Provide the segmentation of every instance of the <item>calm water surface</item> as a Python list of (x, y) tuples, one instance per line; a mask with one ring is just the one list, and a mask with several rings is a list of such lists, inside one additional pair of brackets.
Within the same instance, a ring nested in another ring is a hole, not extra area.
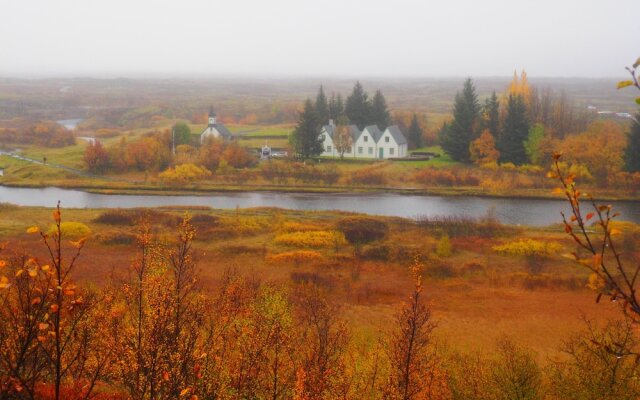
[[(569, 211), (564, 201), (556, 200), (509, 198), (489, 198), (465, 196), (455, 197), (394, 194), (314, 194), (263, 192), (223, 193), (210, 193), (202, 196), (186, 195), (114, 195), (87, 193), (83, 191), (55, 188), (17, 188), (0, 186), (0, 202), (29, 206), (53, 207), (59, 199), (64, 208), (120, 208), (178, 206), (207, 206), (221, 209), (256, 207), (276, 207), (298, 210), (339, 210), (379, 215), (406, 217), (429, 216), (457, 216), (482, 217), (492, 210), (503, 223), (529, 225), (546, 225), (561, 222), (560, 211)], [(640, 202), (607, 202), (613, 205), (621, 214), (621, 219), (640, 223)]]

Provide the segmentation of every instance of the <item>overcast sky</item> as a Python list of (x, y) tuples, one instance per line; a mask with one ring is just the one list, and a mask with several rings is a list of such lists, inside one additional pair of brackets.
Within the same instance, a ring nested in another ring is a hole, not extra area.
[(542, 0), (528, 1), (506, 0), (233, 0), (0, 0), (0, 76), (188, 76), (252, 75), (257, 76), (431, 77), (452, 76), (508, 76), (515, 69), (525, 68), (530, 76), (620, 77), (625, 75), (623, 67), (633, 63), (640, 54), (640, 24), (638, 20), (638, 0)]

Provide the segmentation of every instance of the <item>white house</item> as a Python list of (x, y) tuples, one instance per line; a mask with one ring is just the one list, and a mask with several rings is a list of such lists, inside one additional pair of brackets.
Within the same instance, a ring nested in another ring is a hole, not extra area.
[(211, 107), (208, 119), (208, 126), (203, 131), (200, 136), (200, 140), (201, 144), (205, 142), (208, 138), (221, 138), (226, 140), (231, 138), (232, 134), (223, 124), (216, 121), (216, 115), (212, 107)]
[[(361, 131), (354, 125), (350, 125), (349, 129), (352, 139), (353, 146), (344, 153), (344, 157), (357, 158), (383, 159), (403, 157), (407, 156), (407, 140), (397, 126), (390, 126), (382, 133), (376, 125), (371, 125), (366, 127)], [(323, 139), (324, 152), (320, 155), (327, 156), (341, 156), (335, 147), (335, 136), (336, 128), (332, 120), (330, 123), (322, 128), (321, 138)]]

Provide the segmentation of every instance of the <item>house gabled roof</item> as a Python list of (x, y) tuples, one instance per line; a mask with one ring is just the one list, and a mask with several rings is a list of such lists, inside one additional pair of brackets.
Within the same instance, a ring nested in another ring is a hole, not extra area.
[(369, 133), (372, 137), (374, 142), (376, 143), (379, 141), (383, 134), (377, 126), (378, 125), (369, 125), (364, 128), (363, 133), (365, 129), (366, 131), (370, 132)]
[[(355, 143), (361, 134), (361, 132), (357, 127), (356, 125), (349, 125), (348, 128), (353, 141)], [(325, 125), (322, 129), (333, 141), (336, 130), (335, 131), (335, 126), (329, 125)]]
[(388, 126), (385, 132), (389, 132), (389, 134), (393, 137), (395, 141), (398, 145), (407, 144), (407, 141), (405, 137), (400, 130), (397, 125)]

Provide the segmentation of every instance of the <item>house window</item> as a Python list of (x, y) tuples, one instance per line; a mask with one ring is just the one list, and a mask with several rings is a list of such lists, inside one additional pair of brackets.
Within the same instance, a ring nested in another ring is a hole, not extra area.
[(368, 147), (368, 154), (372, 155), (373, 153), (373, 147)]
[(352, 150), (351, 147), (348, 147), (346, 151), (346, 153), (351, 153)]
[(328, 152), (331, 152), (332, 151), (332, 147), (328, 145), (326, 148), (327, 153)]
[(389, 143), (389, 137), (385, 137), (385, 142), (388, 143)]
[(368, 137), (366, 136), (363, 137), (364, 142), (368, 142)]
[(324, 135), (320, 135), (320, 140), (324, 141), (325, 140), (325, 136)]
[(389, 151), (390, 155), (394, 155), (394, 148), (390, 148)]
[(358, 147), (358, 153), (361, 154), (363, 153), (363, 147)]

